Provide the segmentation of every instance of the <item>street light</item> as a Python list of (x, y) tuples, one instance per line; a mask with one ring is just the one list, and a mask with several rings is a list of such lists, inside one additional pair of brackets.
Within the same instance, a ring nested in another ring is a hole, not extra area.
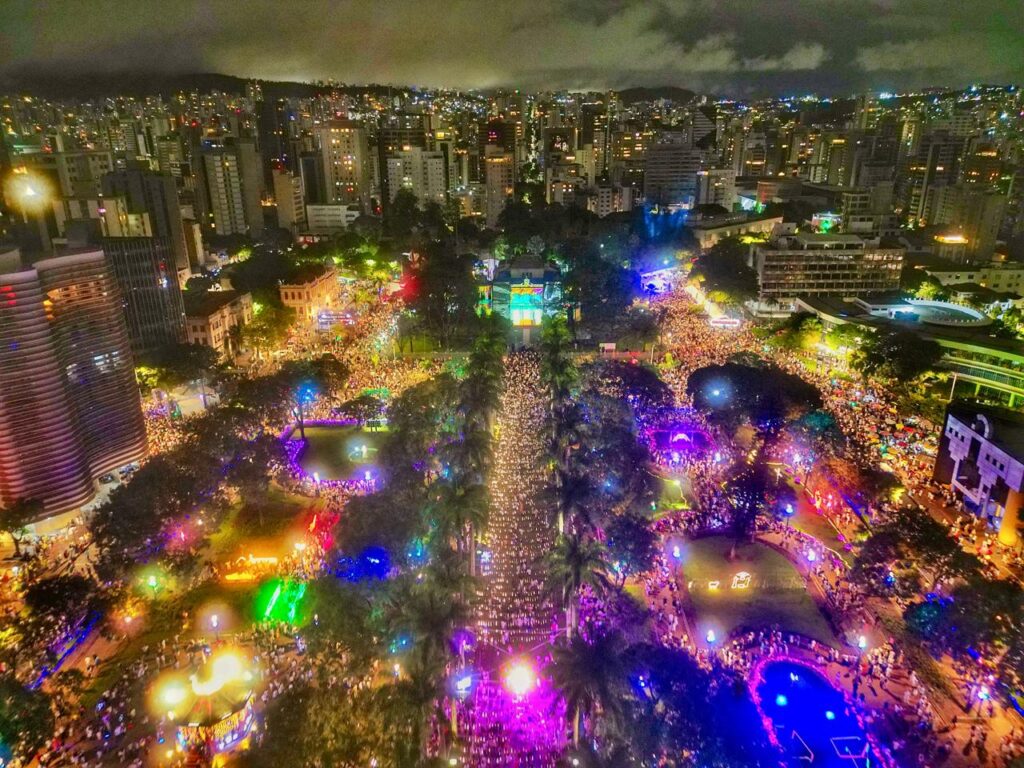
[(11, 174), (5, 184), (5, 196), (10, 200), (21, 210), (24, 221), (26, 225), (30, 223), (30, 218), (35, 218), (37, 224), (41, 247), (44, 252), (49, 253), (52, 249), (49, 233), (46, 223), (45, 212), (52, 196), (50, 190), (48, 182), (43, 178), (23, 170)]

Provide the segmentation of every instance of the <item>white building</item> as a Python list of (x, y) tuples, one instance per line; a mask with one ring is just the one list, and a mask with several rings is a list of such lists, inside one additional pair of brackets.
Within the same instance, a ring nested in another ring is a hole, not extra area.
[(346, 229), (362, 214), (358, 205), (331, 204), (329, 205), (306, 205), (306, 218), (307, 230), (312, 233), (328, 233)]
[(955, 268), (931, 268), (924, 270), (944, 286), (973, 283), (997, 292), (1024, 294), (1024, 263), (1012, 262), (974, 266), (966, 265)]
[(421, 207), (428, 202), (443, 204), (445, 200), (446, 185), (445, 176), (445, 157), (443, 153), (428, 151), (418, 147), (409, 147), (395, 153), (386, 160), (389, 197), (393, 202), (400, 189), (407, 189), (415, 195)]
[(616, 184), (600, 184), (593, 189), (593, 193), (588, 202), (588, 209), (601, 218), (613, 213), (627, 212), (633, 209), (633, 188)]

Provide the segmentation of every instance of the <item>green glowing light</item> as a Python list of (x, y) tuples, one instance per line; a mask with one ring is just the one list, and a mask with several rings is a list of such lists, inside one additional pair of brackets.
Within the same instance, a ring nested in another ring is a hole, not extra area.
[(282, 586), (279, 582), (269, 601), (264, 612), (264, 621), (270, 618), (282, 590)]
[(307, 590), (307, 583), (299, 581), (285, 580), (278, 578), (266, 582), (261, 588), (257, 596), (255, 604), (255, 614), (260, 621), (269, 622), (285, 623), (291, 625), (298, 625), (303, 624), (306, 618), (302, 610), (302, 606)]

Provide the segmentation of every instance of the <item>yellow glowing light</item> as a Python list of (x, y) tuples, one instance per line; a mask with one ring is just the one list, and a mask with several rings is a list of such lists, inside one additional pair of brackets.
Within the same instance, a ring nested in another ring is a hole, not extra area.
[(945, 244), (967, 244), (968, 242), (967, 238), (961, 234), (948, 234), (946, 235), (938, 235), (934, 238), (937, 242)]
[(37, 212), (45, 208), (51, 197), (47, 180), (23, 170), (14, 172), (8, 179), (5, 185), (6, 195), (13, 199), (18, 207), (25, 211)]
[(180, 685), (171, 683), (162, 692), (161, 696), (165, 704), (171, 707), (175, 707), (184, 701), (186, 694), (185, 689)]

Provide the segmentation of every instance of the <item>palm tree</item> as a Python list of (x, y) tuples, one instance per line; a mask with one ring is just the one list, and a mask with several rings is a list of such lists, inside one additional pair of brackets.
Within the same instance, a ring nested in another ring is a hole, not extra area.
[(559, 599), (566, 614), (566, 637), (571, 640), (578, 632), (578, 612), (580, 591), (586, 586), (597, 592), (603, 592), (608, 586), (608, 565), (604, 546), (596, 541), (574, 536), (560, 536), (546, 563), (550, 591)]
[[(394, 730), (407, 732), (407, 737), (398, 736), (394, 745), (396, 751), (394, 765), (411, 768), (425, 764), (428, 760), (431, 719), (444, 695), (444, 682), (445, 656), (432, 652), (416, 652), (403, 670), (401, 677), (392, 684), (382, 689), (384, 714)], [(439, 711), (437, 719), (438, 723), (444, 723), (446, 719)]]
[(428, 581), (414, 586), (404, 585), (393, 595), (386, 608), (388, 623), (396, 634), (408, 633), (416, 652), (426, 654), (436, 652), (444, 656), (450, 648), (450, 640), (456, 629), (465, 626), (469, 618), (468, 608), (463, 602), (455, 600), (451, 593), (443, 591)]
[(549, 390), (552, 416), (569, 401), (571, 391), (578, 381), (578, 370), (571, 357), (569, 334), (564, 316), (559, 315), (546, 319), (542, 330), (540, 347), (541, 365), (541, 380)]
[(493, 458), (493, 443), (491, 434), (485, 428), (466, 428), (456, 441), (447, 446), (447, 451), (451, 473), (461, 481), (473, 483), (482, 483)]
[(555, 686), (561, 693), (572, 716), (574, 745), (579, 746), (583, 718), (592, 719), (596, 711), (618, 718), (626, 682), (626, 677), (622, 657), (623, 641), (618, 633), (613, 632), (595, 637), (589, 641), (577, 637), (555, 647), (552, 654), (551, 678)]
[(563, 535), (568, 531), (579, 533), (593, 528), (593, 521), (589, 512), (589, 506), (594, 500), (594, 485), (587, 475), (576, 472), (570, 473), (555, 469), (555, 482), (551, 487), (558, 532)]
[(486, 486), (475, 483), (466, 485), (453, 481), (444, 485), (436, 504), (432, 507), (434, 517), (433, 521), (441, 535), (456, 538), (460, 551), (466, 553), (469, 559), (470, 574), (475, 573), (475, 555), (476, 533), (486, 525), (488, 514), (488, 498)]
[(587, 426), (580, 409), (574, 402), (568, 402), (550, 415), (551, 433), (549, 440), (549, 451), (559, 469), (567, 470), (574, 454), (582, 444), (587, 430)]

